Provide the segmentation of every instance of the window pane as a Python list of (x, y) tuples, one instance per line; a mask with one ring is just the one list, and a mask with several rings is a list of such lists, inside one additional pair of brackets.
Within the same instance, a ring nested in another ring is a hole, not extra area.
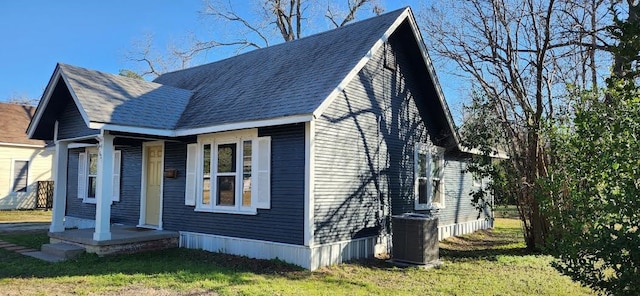
[(419, 178), (418, 181), (418, 203), (421, 204), (427, 204), (428, 202), (428, 179), (426, 178)]
[(210, 194), (210, 190), (211, 158), (211, 144), (205, 144), (202, 149), (203, 153), (203, 161), (202, 165), (203, 171), (203, 184), (202, 201), (201, 201), (203, 205), (209, 205), (211, 202)]
[(89, 156), (89, 175), (97, 175), (97, 169), (98, 159), (98, 155), (94, 153), (90, 153)]
[(436, 154), (432, 156), (432, 167), (431, 165), (432, 171), (432, 176), (434, 180), (439, 180), (440, 178), (442, 168), (441, 165), (441, 156), (440, 154)]
[(242, 201), (242, 206), (251, 206), (251, 177), (252, 145), (252, 141), (243, 141), (243, 178)]
[(208, 176), (203, 178), (203, 187), (202, 204), (207, 205), (211, 204), (210, 203), (210, 179)]
[(209, 175), (211, 171), (211, 144), (206, 144), (204, 145), (203, 146), (203, 172), (205, 176)]
[(94, 198), (96, 197), (97, 179), (95, 176), (90, 176), (88, 179), (89, 183), (88, 190), (88, 198)]
[(16, 160), (14, 163), (14, 181), (13, 192), (26, 192), (28, 183), (27, 179), (28, 173), (28, 161), (20, 161)]
[(231, 144), (223, 144), (218, 146), (218, 173), (236, 172), (236, 144), (235, 143)]
[(427, 177), (427, 155), (423, 153), (419, 153), (418, 156), (418, 176), (416, 177)]
[(441, 203), (441, 191), (440, 180), (434, 180), (433, 183), (433, 202), (436, 203)]
[(235, 206), (235, 176), (217, 176), (217, 205), (231, 206)]

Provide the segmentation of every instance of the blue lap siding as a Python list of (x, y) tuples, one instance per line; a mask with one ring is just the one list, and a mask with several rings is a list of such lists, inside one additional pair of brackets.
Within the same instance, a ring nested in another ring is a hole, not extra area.
[[(320, 244), (390, 233), (390, 216), (410, 212), (419, 212), (414, 209), (414, 160), (415, 144), (433, 142), (450, 150), (457, 150), (447, 125), (442, 122), (442, 106), (437, 105), (437, 95), (424, 69), (420, 69), (419, 53), (408, 54), (417, 48), (408, 30), (400, 30), (389, 38), (388, 43), (377, 51), (365, 66), (329, 106), (315, 124), (314, 241)], [(445, 171), (446, 208), (439, 212), (440, 225), (476, 220), (478, 211), (471, 205), (470, 193), (472, 181), (470, 175), (461, 171), (465, 168), (465, 158), (448, 158)]]
[[(142, 152), (140, 143), (132, 146), (116, 146), (116, 150), (121, 150), (122, 162), (120, 196), (120, 201), (112, 203), (111, 210), (111, 222), (130, 225), (137, 225), (139, 221), (140, 203), (141, 174), (140, 173)], [(84, 203), (82, 198), (78, 198), (77, 192), (78, 186), (78, 156), (80, 152), (84, 152), (84, 148), (79, 149), (73, 149), (69, 151), (68, 180), (67, 194), (66, 215), (79, 218), (95, 220), (96, 205), (89, 203)]]
[(58, 119), (58, 139), (60, 140), (100, 134), (98, 130), (88, 128), (79, 111), (76, 105), (70, 97), (67, 102)]
[(164, 188), (163, 228), (169, 230), (177, 230), (244, 238), (302, 245), (303, 241), (304, 199), (304, 123), (293, 125), (259, 128), (259, 136), (271, 136), (272, 141), (271, 154), (271, 209), (259, 210), (257, 215), (248, 215), (201, 212), (195, 212), (193, 206), (186, 206), (184, 198), (185, 184), (186, 144), (182, 143), (169, 142), (165, 143), (165, 167), (178, 169), (178, 178), (172, 179), (165, 179)]

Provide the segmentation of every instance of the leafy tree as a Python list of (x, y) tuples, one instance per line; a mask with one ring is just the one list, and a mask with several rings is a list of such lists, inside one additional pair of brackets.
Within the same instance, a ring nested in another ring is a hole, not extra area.
[(546, 181), (548, 196), (552, 197), (546, 203), (553, 231), (549, 244), (558, 255), (559, 260), (555, 265), (559, 270), (584, 284), (607, 294), (622, 295), (640, 295), (640, 214), (640, 89), (637, 85), (640, 44), (638, 37), (640, 33), (640, 23), (637, 17), (640, 9), (629, 0), (626, 20), (621, 21), (619, 7), (613, 6), (615, 13), (614, 23), (608, 30), (619, 43), (611, 49), (615, 57), (612, 77), (607, 80), (607, 86), (602, 93), (583, 92), (573, 105), (576, 111), (571, 123), (556, 130), (559, 159)]
[(119, 72), (120, 77), (121, 76), (138, 79), (140, 80), (144, 80), (144, 78), (140, 75), (130, 70), (125, 69), (121, 69)]

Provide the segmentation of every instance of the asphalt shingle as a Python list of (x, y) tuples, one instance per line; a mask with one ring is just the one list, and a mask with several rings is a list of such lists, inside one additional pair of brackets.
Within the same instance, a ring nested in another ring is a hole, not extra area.
[(383, 15), (358, 22), (333, 30), (303, 38), (298, 40), (256, 50), (216, 62), (161, 75), (154, 82), (194, 91), (193, 95), (177, 125), (177, 129), (187, 129), (239, 122), (246, 122), (313, 113), (382, 36), (406, 9), (401, 9)]
[(147, 81), (105, 73), (65, 64), (58, 64), (63, 76), (71, 89), (75, 94), (81, 106), (91, 122), (162, 129), (174, 129), (192, 94), (191, 91)]
[(23, 144), (45, 146), (45, 141), (29, 139), (26, 133), (27, 128), (35, 112), (36, 108), (32, 106), (4, 103), (0, 103), (0, 143)]

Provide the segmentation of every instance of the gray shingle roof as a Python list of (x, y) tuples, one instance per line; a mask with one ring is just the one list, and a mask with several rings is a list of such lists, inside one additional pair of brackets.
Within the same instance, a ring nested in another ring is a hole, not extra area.
[(154, 82), (194, 91), (194, 93), (178, 123), (178, 129), (187, 129), (231, 123), (270, 119), (295, 115), (312, 114), (391, 26), (405, 9), (401, 9), (383, 15), (358, 22), (333, 30), (303, 38), (298, 40), (256, 50), (213, 63), (161, 75)]
[(192, 94), (191, 91), (160, 84), (101, 72), (64, 64), (58, 64), (63, 77), (76, 96), (82, 108), (92, 122), (161, 129), (174, 129)]

